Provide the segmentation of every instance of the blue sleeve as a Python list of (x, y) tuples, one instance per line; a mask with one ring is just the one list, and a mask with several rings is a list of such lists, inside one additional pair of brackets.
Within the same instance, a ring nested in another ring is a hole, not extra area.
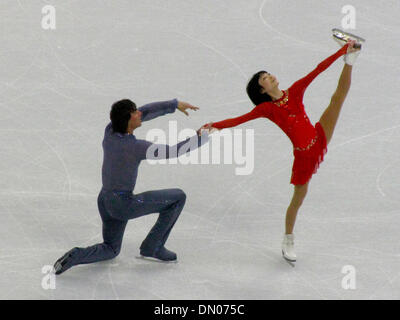
[(110, 121), (109, 124), (106, 126), (105, 131), (105, 136), (108, 136), (112, 134), (113, 132), (112, 128), (112, 124)]
[(196, 135), (186, 139), (173, 146), (166, 145), (162, 144), (154, 144), (148, 141), (144, 140), (137, 140), (136, 142), (135, 149), (138, 160), (150, 159), (157, 160), (175, 158), (198, 148), (209, 141), (208, 133), (204, 133), (200, 136)]
[(178, 99), (174, 99), (172, 100), (157, 102), (149, 103), (137, 109), (142, 112), (142, 121), (146, 121), (151, 120), (157, 117), (162, 116), (169, 113), (174, 113), (178, 105)]

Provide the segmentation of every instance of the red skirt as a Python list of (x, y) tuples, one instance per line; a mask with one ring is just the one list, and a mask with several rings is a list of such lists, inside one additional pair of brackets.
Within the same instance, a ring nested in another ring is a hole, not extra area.
[(308, 183), (314, 173), (316, 173), (319, 167), (320, 163), (324, 160), (324, 156), (327, 152), (327, 145), (325, 133), (322, 127), (318, 121), (315, 126), (316, 132), (316, 141), (309, 149), (305, 150), (294, 150), (294, 161), (292, 169), (292, 175), (290, 183), (294, 185), (302, 185)]

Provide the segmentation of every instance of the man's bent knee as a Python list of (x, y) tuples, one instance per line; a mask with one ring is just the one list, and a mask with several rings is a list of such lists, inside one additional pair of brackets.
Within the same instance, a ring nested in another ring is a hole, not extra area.
[(109, 258), (111, 259), (117, 257), (119, 255), (121, 250), (121, 246), (115, 245), (108, 245), (109, 251)]
[(176, 192), (178, 197), (180, 201), (184, 201), (186, 200), (186, 196), (185, 192), (181, 189), (176, 189)]

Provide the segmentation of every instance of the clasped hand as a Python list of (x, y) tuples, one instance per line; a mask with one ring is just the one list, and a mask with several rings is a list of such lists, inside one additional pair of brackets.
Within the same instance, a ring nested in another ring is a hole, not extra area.
[[(199, 108), (190, 104), (186, 102), (180, 101), (178, 101), (178, 105), (177, 109), (183, 113), (187, 116), (189, 116), (189, 112), (188, 114), (187, 110), (192, 110), (196, 111), (200, 109)], [(210, 133), (217, 129), (212, 127), (212, 122), (206, 124), (201, 127), (196, 131), (198, 135), (201, 135), (202, 131), (205, 130), (206, 130)]]

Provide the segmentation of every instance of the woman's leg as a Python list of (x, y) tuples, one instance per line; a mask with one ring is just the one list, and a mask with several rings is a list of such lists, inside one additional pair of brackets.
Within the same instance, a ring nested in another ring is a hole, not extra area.
[(295, 185), (294, 190), (293, 196), (290, 204), (287, 210), (286, 217), (286, 226), (285, 235), (282, 244), (282, 254), (285, 259), (291, 262), (295, 262), (297, 258), (294, 249), (294, 238), (293, 231), (298, 211), (302, 204), (306, 196), (308, 187), (308, 183), (301, 185)]
[(286, 223), (285, 234), (292, 234), (293, 232), (294, 227), (298, 211), (302, 204), (306, 196), (309, 182), (305, 183), (307, 184), (299, 185), (295, 185), (294, 187), (294, 191), (292, 199), (286, 213)]
[(341, 109), (351, 85), (351, 81), (352, 65), (345, 64), (339, 80), (337, 88), (331, 99), (331, 101), (329, 105), (324, 112), (319, 121), (324, 130), (327, 140), (327, 144), (329, 144), (333, 134)]

